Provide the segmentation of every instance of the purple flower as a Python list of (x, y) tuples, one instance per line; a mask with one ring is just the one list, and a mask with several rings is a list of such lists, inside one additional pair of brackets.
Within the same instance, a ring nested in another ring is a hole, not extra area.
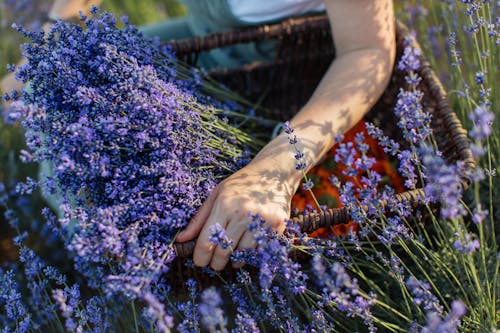
[(198, 307), (201, 317), (201, 321), (205, 328), (206, 328), (210, 331), (227, 332), (226, 326), (227, 322), (224, 316), (223, 310), (220, 308), (222, 301), (219, 294), (215, 288), (212, 287), (205, 290), (201, 293), (201, 301)]
[(479, 106), (474, 109), (472, 113), (469, 114), (469, 119), (473, 122), (474, 126), (469, 132), (469, 136), (474, 139), (479, 141), (483, 141), (492, 134), (492, 124), (494, 120), (495, 116), (492, 112), (489, 111), (488, 107), (484, 106)]
[(488, 215), (488, 211), (487, 210), (483, 210), (480, 204), (473, 210), (472, 221), (476, 224), (480, 224), (485, 220)]
[(465, 215), (466, 211), (461, 202), (462, 195), (461, 184), (461, 166), (459, 163), (455, 164), (447, 164), (435, 149), (427, 145), (421, 145), (418, 153), (421, 162), (425, 169), (423, 172), (426, 179), (426, 183), (424, 187), (426, 198), (429, 202), (440, 202), (443, 206), (441, 209), (441, 216), (444, 218), (457, 218)]
[(453, 333), (457, 332), (457, 329), (460, 324), (460, 320), (465, 314), (467, 310), (465, 304), (459, 300), (454, 300), (451, 305), (451, 310), (445, 318), (441, 319), (440, 315), (434, 312), (430, 312), (427, 316), (427, 322), (426, 326), (422, 328), (421, 333)]
[(408, 91), (400, 90), (394, 111), (395, 114), (398, 118), (398, 125), (402, 130), (404, 139), (413, 144), (418, 144), (426, 140), (432, 132), (430, 128), (431, 115), (424, 111), (421, 102), (424, 94), (418, 90)]
[(13, 329), (18, 328), (18, 332), (27, 332), (32, 329), (31, 324), (32, 316), (22, 301), (22, 296), (20, 292), (15, 273), (14, 270), (4, 271), (0, 267), (0, 308), (4, 308), (0, 316), (0, 323), (5, 331), (9, 331), (9, 327)]
[(306, 181), (302, 184), (302, 188), (305, 190), (309, 190), (313, 188), (314, 186), (314, 184), (312, 180), (311, 179), (307, 179), (307, 181)]
[(478, 239), (477, 239), (471, 234), (466, 232), (464, 240), (460, 238), (458, 234), (456, 235), (458, 239), (455, 240), (453, 244), (453, 248), (458, 251), (467, 254), (471, 254), (473, 253), (480, 248), (480, 244)]
[(403, 150), (397, 155), (400, 162), (398, 170), (405, 180), (405, 187), (409, 189), (415, 189), (417, 184), (417, 176), (415, 166), (417, 162), (415, 154), (408, 150)]
[(408, 290), (409, 290), (413, 297), (413, 301), (417, 306), (422, 307), (425, 311), (434, 313), (438, 315), (442, 315), (443, 308), (439, 301), (435, 295), (431, 293), (429, 284), (418, 280), (411, 275), (406, 282), (406, 286)]
[(485, 83), (485, 73), (481, 71), (475, 73), (475, 83), (479, 85), (481, 85)]
[(327, 267), (319, 256), (315, 255), (312, 260), (312, 267), (316, 282), (322, 289), (322, 302), (328, 305), (331, 301), (341, 311), (345, 313), (349, 316), (356, 316), (362, 318), (369, 329), (370, 332), (375, 332), (376, 330), (373, 322), (374, 318), (371, 312), (371, 308), (374, 304), (374, 299), (369, 297), (365, 298), (359, 295), (359, 288), (357, 280), (350, 277), (343, 266), (339, 263), (335, 262)]
[(212, 244), (221, 246), (223, 249), (227, 249), (233, 246), (233, 240), (229, 239), (226, 233), (226, 230), (218, 223), (215, 224), (209, 227), (209, 240)]
[(398, 64), (398, 69), (402, 71), (407, 72), (415, 71), (419, 69), (421, 65), (420, 58), (421, 54), (419, 49), (411, 46), (411, 41), (407, 39), (407, 44), (410, 45), (405, 47), (403, 55), (400, 60)]
[(247, 313), (242, 314), (238, 313), (235, 320), (236, 328), (231, 332), (238, 333), (259, 333), (261, 332), (257, 323), (253, 317)]
[(148, 317), (152, 319), (155, 323), (160, 333), (165, 333), (170, 332), (170, 330), (173, 326), (173, 318), (165, 313), (165, 306), (150, 292), (146, 292), (142, 297), (147, 305), (146, 312)]

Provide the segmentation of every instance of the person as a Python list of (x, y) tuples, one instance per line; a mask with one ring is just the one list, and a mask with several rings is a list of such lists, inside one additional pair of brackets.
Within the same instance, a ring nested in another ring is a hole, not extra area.
[[(335, 134), (344, 132), (358, 122), (379, 98), (389, 81), (395, 58), (395, 22), (392, 0), (323, 0), (331, 26), (336, 50), (336, 57), (306, 105), (289, 121), (302, 148), (308, 168), (316, 164), (333, 146)], [(253, 235), (247, 228), (251, 220), (248, 213), (260, 214), (277, 233), (283, 233), (290, 214), (290, 201), (301, 182), (302, 174), (295, 169), (295, 164), (290, 158), (292, 153), (286, 132), (282, 133), (273, 139), (244, 167), (219, 183), (184, 230), (176, 238), (176, 242), (185, 242), (197, 238), (193, 256), (194, 264), (202, 267), (207, 265), (216, 270), (222, 270), (229, 261), (232, 249), (250, 249), (256, 246)], [(252, 7), (249, 1), (226, 1), (233, 12), (245, 18), (245, 10), (235, 11), (237, 3), (250, 8), (246, 13), (256, 18), (269, 12), (265, 8), (272, 5), (270, 1), (252, 1)], [(211, 226), (218, 223), (225, 228), (227, 236), (234, 242), (231, 250), (215, 245), (209, 241)], [(282, 3), (284, 9), (309, 0), (276, 0), (273, 4)], [(271, 18), (278, 19), (279, 15)]]
[[(191, 14), (187, 17), (140, 28), (148, 36), (159, 36), (162, 40), (184, 38), (251, 25), (273, 22), (285, 17), (326, 10), (331, 25), (336, 51), (336, 57), (325, 74), (309, 101), (290, 121), (304, 153), (307, 168), (311, 168), (333, 147), (335, 135), (346, 131), (357, 123), (379, 98), (389, 81), (395, 58), (395, 22), (392, 0), (251, 0), (184, 0)], [(246, 229), (251, 220), (249, 213), (260, 214), (275, 231), (283, 233), (290, 214), (290, 202), (301, 182), (302, 174), (296, 170), (287, 134), (281, 133), (269, 142), (247, 165), (219, 183), (184, 230), (176, 238), (176, 242), (185, 242), (197, 238), (193, 258), (195, 265), (203, 267), (208, 265), (215, 270), (222, 270), (229, 260), (232, 249), (250, 249), (256, 246), (252, 233)], [(249, 46), (238, 46), (230, 49), (212, 51), (202, 58), (200, 65), (208, 69), (218, 66), (237, 66), (243, 63), (267, 58), (272, 55), (273, 45), (256, 43)], [(216, 246), (209, 241), (211, 227), (217, 223), (225, 228), (227, 235), (234, 243), (231, 250)], [(67, 5), (61, 7), (54, 5), (56, 16), (63, 18), (69, 13), (82, 8), (73, 5), (84, 1), (72, 0), (56, 0), (55, 3)]]

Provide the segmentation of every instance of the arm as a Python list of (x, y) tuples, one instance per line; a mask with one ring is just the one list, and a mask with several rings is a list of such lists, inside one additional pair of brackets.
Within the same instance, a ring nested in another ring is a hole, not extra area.
[[(391, 74), (395, 53), (395, 38), (392, 0), (325, 0), (333, 34), (337, 56), (307, 104), (291, 121), (309, 168), (317, 163), (321, 158), (334, 144), (334, 135), (340, 132), (344, 132), (358, 122), (377, 100), (385, 89)], [(228, 261), (231, 251), (213, 246), (208, 240), (209, 234), (209, 226), (218, 223), (225, 227), (229, 238), (234, 241), (236, 248), (242, 249), (255, 247), (252, 234), (246, 230), (249, 220), (247, 212), (260, 213), (271, 227), (279, 232), (283, 232), (285, 227), (285, 219), (289, 218), (291, 198), (300, 184), (302, 176), (295, 168), (292, 151), (286, 134), (282, 133), (266, 145), (249, 164), (219, 184), (184, 231), (177, 237), (177, 241), (182, 242), (192, 239), (199, 234), (193, 257), (195, 264), (199, 266), (211, 265), (213, 269), (222, 269)]]

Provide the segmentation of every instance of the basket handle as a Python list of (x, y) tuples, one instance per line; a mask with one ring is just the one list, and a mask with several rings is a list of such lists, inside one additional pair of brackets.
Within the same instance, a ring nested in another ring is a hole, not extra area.
[[(292, 218), (292, 222), (299, 225), (302, 232), (310, 233), (320, 228), (328, 228), (337, 225), (349, 223), (350, 218), (349, 211), (344, 207), (342, 208), (330, 208), (320, 212), (321, 213), (316, 213), (302, 214), (297, 217)], [(174, 248), (175, 252), (178, 257), (188, 257), (192, 256), (196, 242), (196, 239), (181, 243), (174, 243)]]
[[(299, 225), (301, 232), (310, 233), (320, 228), (330, 228), (336, 225), (345, 224), (351, 220), (349, 209), (344, 207), (340, 208), (329, 208), (318, 213), (300, 214), (299, 216), (292, 218), (292, 222)], [(394, 195), (392, 203), (393, 204), (404, 202), (410, 203), (415, 207), (423, 204), (425, 195), (423, 189), (419, 188)], [(174, 250), (177, 257), (189, 257), (193, 254), (196, 242), (196, 240), (191, 240), (191, 241), (180, 243), (174, 243)], [(381, 200), (378, 204), (382, 210), (390, 204), (385, 200)]]
[(329, 29), (330, 25), (329, 21), (326, 15), (315, 15), (317, 16), (289, 18), (278, 23), (267, 24), (247, 27), (230, 31), (209, 34), (205, 36), (195, 36), (191, 38), (170, 41), (166, 42), (173, 48), (178, 57), (192, 55), (222, 47), (243, 43), (247, 43), (270, 39), (279, 39), (286, 35), (290, 35), (307, 32), (313, 30), (322, 30)]

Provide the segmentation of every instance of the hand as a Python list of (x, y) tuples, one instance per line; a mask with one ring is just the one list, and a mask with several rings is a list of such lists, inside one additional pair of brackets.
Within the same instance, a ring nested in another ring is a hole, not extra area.
[(87, 15), (92, 5), (98, 6), (103, 0), (55, 0), (53, 4), (49, 13), (50, 17), (62, 19), (67, 20), (78, 16), (80, 11)]
[[(190, 240), (199, 235), (194, 251), (193, 258), (195, 265), (203, 267), (209, 265), (216, 270), (222, 270), (229, 261), (232, 250), (236, 249), (241, 250), (256, 247), (252, 233), (246, 229), (251, 220), (249, 213), (255, 214), (259, 213), (271, 227), (279, 233), (283, 233), (286, 225), (285, 220), (289, 218), (290, 212), (290, 201), (295, 189), (287, 185), (281, 174), (271, 169), (263, 169), (248, 165), (223, 181), (217, 186), (190, 222), (185, 230), (178, 235), (176, 241), (183, 242)], [(226, 231), (228, 238), (233, 241), (233, 248), (225, 249), (210, 242), (210, 227), (216, 223), (220, 224)]]

